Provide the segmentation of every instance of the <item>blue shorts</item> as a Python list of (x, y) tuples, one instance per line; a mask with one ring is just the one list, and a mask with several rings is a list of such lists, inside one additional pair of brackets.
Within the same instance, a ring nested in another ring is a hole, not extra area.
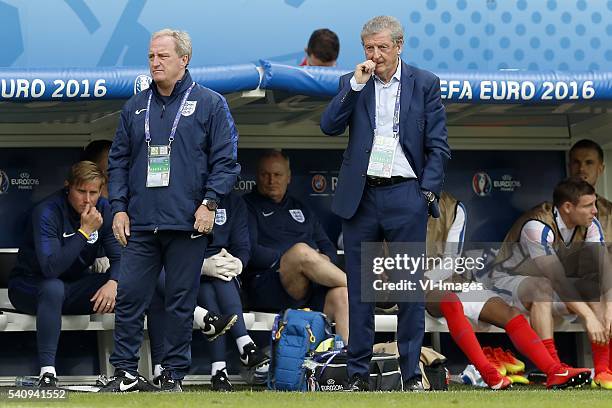
[(303, 299), (297, 300), (293, 299), (286, 291), (283, 286), (280, 279), (280, 273), (275, 269), (271, 269), (266, 271), (259, 271), (246, 280), (243, 289), (247, 296), (247, 300), (248, 308), (258, 311), (265, 311), (276, 312), (291, 308), (295, 309), (300, 308), (308, 308), (318, 311), (323, 312), (325, 301), (325, 297), (329, 288), (315, 283), (311, 282), (308, 293)]

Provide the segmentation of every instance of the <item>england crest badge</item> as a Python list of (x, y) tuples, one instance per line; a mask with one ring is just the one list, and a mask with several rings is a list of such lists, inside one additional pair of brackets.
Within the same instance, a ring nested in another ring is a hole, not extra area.
[(94, 244), (98, 239), (98, 231), (94, 231), (90, 236), (88, 240), (87, 239), (87, 243), (92, 244)]
[(186, 101), (181, 113), (183, 117), (184, 116), (188, 116), (192, 115), (195, 111), (197, 103), (197, 101)]
[(226, 209), (219, 208), (216, 210), (215, 217), (215, 224), (218, 225), (223, 225), (226, 223), (227, 219)]
[(305, 222), (305, 218), (303, 213), (301, 209), (291, 209), (289, 210), (290, 214), (294, 220), (300, 223), (304, 223)]

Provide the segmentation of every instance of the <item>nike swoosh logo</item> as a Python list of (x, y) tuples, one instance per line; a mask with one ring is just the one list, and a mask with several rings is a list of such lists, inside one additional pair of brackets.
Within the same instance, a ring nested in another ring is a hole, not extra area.
[(143, 112), (147, 110), (146, 108), (142, 109), (139, 109), (135, 111), (135, 114), (138, 115)]
[(128, 384), (124, 384), (124, 383), (122, 380), (119, 385), (120, 391), (127, 391), (133, 388), (137, 385), (138, 381), (137, 379), (132, 382)]
[(190, 237), (192, 239), (196, 239), (204, 235), (205, 234), (194, 234), (192, 233)]
[(569, 371), (567, 370), (563, 373), (559, 373), (555, 374), (556, 376), (565, 377), (569, 375)]
[(67, 238), (72, 236), (76, 234), (74, 233), (68, 234), (64, 232), (63, 235), (64, 238)]
[(265, 218), (266, 217), (270, 216), (275, 213), (273, 212), (275, 211), (273, 211), (268, 213), (262, 212), (262, 214)]

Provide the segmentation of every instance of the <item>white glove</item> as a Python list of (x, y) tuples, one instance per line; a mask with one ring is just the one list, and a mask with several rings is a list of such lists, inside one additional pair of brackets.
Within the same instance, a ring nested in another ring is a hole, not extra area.
[(96, 258), (93, 263), (91, 268), (94, 273), (105, 273), (110, 267), (110, 262), (108, 257), (99, 257), (101, 258)]
[(204, 260), (201, 271), (201, 274), (211, 277), (221, 279), (225, 281), (229, 281), (242, 272), (242, 264), (240, 260), (230, 254), (223, 248), (219, 253)]
[(221, 266), (225, 265), (226, 261), (223, 257), (219, 257), (219, 253), (215, 255), (205, 259), (202, 266), (201, 273), (203, 275), (228, 281), (233, 279), (224, 275), (221, 271)]
[(221, 255), (225, 261), (224, 265), (220, 266), (220, 273), (227, 277), (231, 279), (239, 275), (242, 271), (243, 267), (242, 263), (239, 258), (235, 257), (228, 252), (223, 248), (218, 255)]

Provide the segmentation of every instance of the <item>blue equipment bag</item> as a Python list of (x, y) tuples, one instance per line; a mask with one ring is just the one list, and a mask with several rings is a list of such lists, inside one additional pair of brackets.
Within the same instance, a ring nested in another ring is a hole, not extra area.
[(319, 344), (324, 340), (333, 336), (330, 323), (323, 313), (307, 310), (300, 310), (288, 309), (283, 313), (276, 316), (272, 332), (271, 351), (271, 358), (268, 376), (268, 388), (272, 390), (287, 391), (306, 391), (307, 386), (305, 379), (303, 364), (306, 357), (312, 355)]

